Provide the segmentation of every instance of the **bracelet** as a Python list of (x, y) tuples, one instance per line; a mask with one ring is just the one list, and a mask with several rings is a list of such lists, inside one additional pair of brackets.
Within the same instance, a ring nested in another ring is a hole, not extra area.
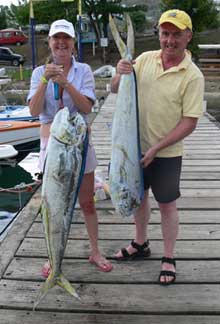
[(48, 80), (46, 79), (44, 75), (40, 78), (40, 79), (43, 84), (48, 84)]

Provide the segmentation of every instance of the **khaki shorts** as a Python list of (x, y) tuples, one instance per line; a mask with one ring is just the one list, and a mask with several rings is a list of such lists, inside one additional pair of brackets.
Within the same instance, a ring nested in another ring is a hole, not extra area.
[[(89, 142), (87, 154), (86, 159), (85, 174), (93, 172), (95, 170), (98, 163), (96, 157), (95, 149), (94, 148), (91, 142), (90, 136), (89, 138)], [(40, 144), (40, 152), (38, 164), (38, 168), (40, 169), (40, 172), (43, 172), (45, 159), (46, 155), (46, 150), (49, 138), (47, 137), (41, 137)]]

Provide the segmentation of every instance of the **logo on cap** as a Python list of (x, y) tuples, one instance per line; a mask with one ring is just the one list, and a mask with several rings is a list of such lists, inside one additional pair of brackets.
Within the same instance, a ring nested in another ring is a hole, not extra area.
[(176, 12), (172, 12), (167, 15), (171, 17), (176, 17), (177, 15), (177, 13)]
[(55, 28), (60, 28), (69, 29), (69, 26), (63, 25), (57, 25), (59, 24), (55, 25)]

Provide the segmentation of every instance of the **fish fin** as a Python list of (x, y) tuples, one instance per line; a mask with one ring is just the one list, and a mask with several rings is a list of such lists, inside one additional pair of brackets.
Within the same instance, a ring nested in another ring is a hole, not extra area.
[(36, 216), (40, 215), (41, 219), (42, 217), (42, 205), (40, 205), (39, 209), (38, 207), (37, 215)]
[(61, 273), (59, 277), (57, 279), (57, 284), (65, 290), (72, 296), (81, 301), (81, 300), (78, 294), (75, 289), (65, 277), (62, 273)]
[[(45, 236), (45, 239), (49, 256), (49, 260), (52, 260), (51, 251), (52, 250), (50, 245), (49, 234), (49, 207), (46, 206), (48, 206), (45, 199), (42, 199), (41, 210), (41, 216), (43, 224)], [(50, 263), (52, 263), (51, 261)]]
[(126, 14), (127, 28), (127, 47), (132, 57), (134, 57), (135, 48), (134, 35), (134, 31), (131, 19), (129, 14)]
[(114, 20), (110, 14), (109, 17), (109, 24), (113, 38), (115, 42), (120, 54), (122, 58), (125, 58), (127, 54), (127, 47), (123, 41), (119, 33), (116, 25), (114, 21)]
[(49, 290), (55, 286), (56, 285), (58, 285), (68, 292), (69, 294), (79, 300), (81, 300), (75, 289), (70, 283), (64, 276), (65, 275), (61, 274), (57, 277), (53, 276), (53, 274), (51, 273), (41, 288), (39, 293), (34, 304), (33, 309), (34, 310), (35, 310), (37, 306), (47, 294)]
[(50, 275), (49, 276), (47, 279), (44, 283), (40, 290), (40, 291), (36, 299), (34, 304), (33, 309), (34, 310), (41, 301), (47, 294), (49, 290), (49, 289), (53, 288), (56, 284), (56, 280), (57, 281), (55, 277)]

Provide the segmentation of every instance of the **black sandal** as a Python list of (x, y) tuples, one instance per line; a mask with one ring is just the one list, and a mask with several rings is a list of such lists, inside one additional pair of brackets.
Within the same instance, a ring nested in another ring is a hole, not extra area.
[(132, 240), (130, 245), (138, 251), (131, 254), (129, 254), (126, 248), (122, 248), (121, 251), (122, 257), (115, 257), (116, 260), (121, 261), (143, 260), (147, 258), (151, 255), (151, 251), (149, 247), (149, 240), (148, 240), (141, 245), (137, 243)]
[[(176, 272), (167, 270), (162, 270), (160, 273), (158, 280), (160, 285), (169, 285), (173, 283), (176, 279)], [(176, 262), (174, 258), (162, 257), (161, 264), (166, 263), (174, 265), (174, 266), (176, 270)], [(168, 276), (172, 277), (172, 280), (168, 281), (161, 282), (161, 280), (160, 280), (162, 276)]]

